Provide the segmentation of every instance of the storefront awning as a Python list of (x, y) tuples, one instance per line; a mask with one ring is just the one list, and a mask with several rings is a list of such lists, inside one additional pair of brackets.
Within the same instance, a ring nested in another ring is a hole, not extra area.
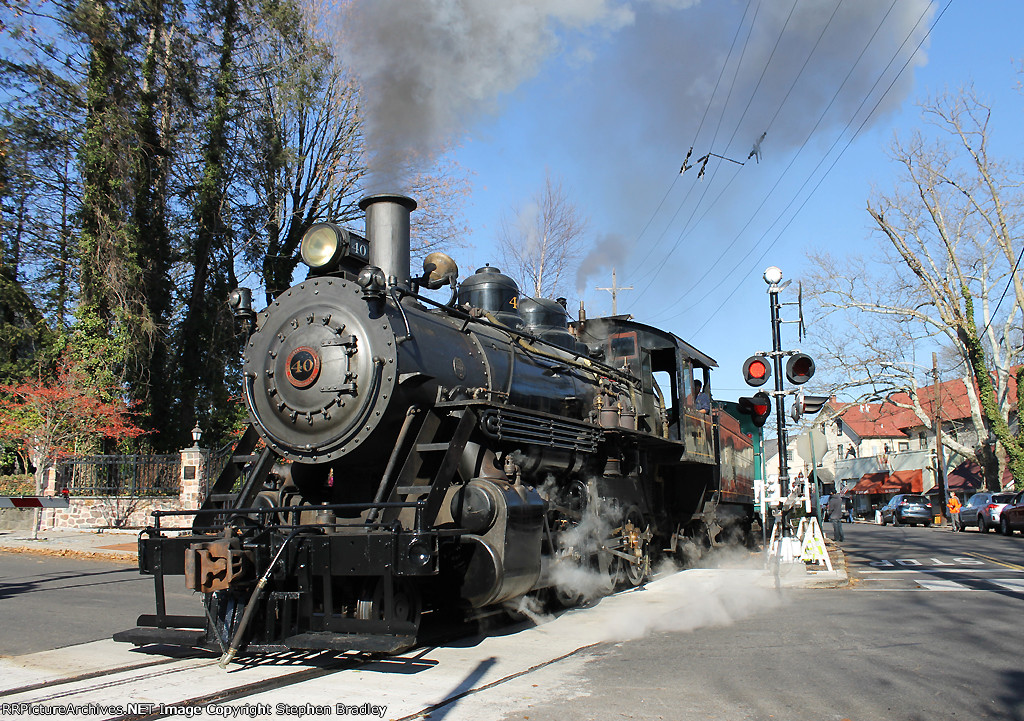
[[(984, 479), (981, 467), (976, 461), (968, 459), (964, 461), (947, 474), (947, 485), (950, 490), (958, 492), (968, 493), (984, 488)], [(1002, 478), (1001, 487), (1006, 490), (1011, 490), (1013, 486), (1012, 475), (1009, 464), (1006, 464)]]
[(890, 473), (880, 472), (865, 474), (850, 491), (855, 494), (883, 494), (906, 493), (921, 493), (923, 489), (923, 473), (921, 469), (897, 471)]
[(891, 492), (896, 493), (923, 493), (923, 471), (919, 469), (896, 471), (889, 474), (889, 478), (883, 486), (885, 493)]
[(849, 492), (855, 494), (875, 494), (882, 493), (881, 486), (885, 481), (888, 474), (881, 472), (865, 474)]

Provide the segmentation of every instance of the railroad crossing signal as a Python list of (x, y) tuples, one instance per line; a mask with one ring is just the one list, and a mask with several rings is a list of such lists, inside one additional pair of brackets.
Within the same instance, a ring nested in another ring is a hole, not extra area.
[(826, 402), (830, 399), (828, 396), (807, 395), (801, 390), (796, 394), (793, 406), (791, 410), (791, 416), (795, 422), (799, 422), (800, 418), (804, 415), (814, 415), (818, 413)]
[(802, 353), (795, 353), (788, 359), (785, 372), (788, 380), (792, 383), (797, 385), (801, 385), (805, 383), (814, 375), (815, 369), (815, 365), (813, 360), (809, 355)]
[(755, 427), (762, 428), (770, 415), (771, 407), (771, 397), (765, 392), (761, 391), (750, 397), (740, 397), (738, 400), (738, 408), (739, 412), (750, 416)]
[(771, 375), (771, 367), (765, 358), (758, 356), (752, 356), (745, 361), (743, 367), (743, 374), (745, 382), (750, 386), (757, 387), (762, 385), (767, 382)]

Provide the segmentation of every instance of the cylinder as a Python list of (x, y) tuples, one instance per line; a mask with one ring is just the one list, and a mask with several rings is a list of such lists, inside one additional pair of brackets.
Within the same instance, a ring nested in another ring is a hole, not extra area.
[(390, 283), (408, 287), (411, 274), (410, 269), (410, 213), (418, 207), (414, 200), (406, 196), (395, 194), (375, 194), (362, 199), (358, 205), (366, 214), (366, 235), (370, 248), (369, 257), (370, 265), (381, 268)]

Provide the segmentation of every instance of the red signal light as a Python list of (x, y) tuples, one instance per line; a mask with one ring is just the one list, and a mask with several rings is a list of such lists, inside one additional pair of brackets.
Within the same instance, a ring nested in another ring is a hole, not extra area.
[(813, 360), (809, 355), (802, 353), (796, 353), (789, 358), (786, 365), (786, 377), (791, 383), (799, 385), (807, 382), (814, 375), (815, 369), (815, 365)]
[(743, 374), (745, 382), (749, 385), (755, 387), (763, 385), (770, 378), (771, 372), (771, 368), (767, 361), (762, 357), (758, 356), (752, 356), (745, 361), (743, 367)]
[(759, 392), (751, 397), (742, 397), (738, 399), (738, 409), (740, 413), (750, 416), (754, 425), (759, 428), (763, 426), (770, 414), (771, 408), (771, 399), (767, 393), (763, 392)]

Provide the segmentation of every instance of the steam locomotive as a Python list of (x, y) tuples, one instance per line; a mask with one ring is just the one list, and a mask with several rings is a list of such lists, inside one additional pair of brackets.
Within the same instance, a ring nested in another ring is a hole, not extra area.
[[(181, 645), (221, 650), (223, 666), (237, 654), (295, 649), (397, 653), (415, 645), (421, 622), (430, 614), (493, 608), (537, 593), (566, 606), (648, 579), (654, 559), (728, 529), (748, 534), (753, 520), (753, 449), (734, 408), (717, 402), (710, 412), (695, 405), (694, 379), (708, 387), (713, 360), (671, 333), (619, 316), (569, 321), (564, 302), (524, 297), (513, 280), (489, 265), (459, 283), (456, 263), (443, 253), (428, 254), (420, 278), (410, 272), (409, 223), (416, 201), (396, 194), (365, 197), (366, 237), (326, 222), (309, 228), (300, 249), (310, 274), (257, 315), (245, 290), (232, 293), (233, 310), (247, 330), (244, 358), (244, 396), (251, 422), (229, 465), (216, 481), (186, 534), (170, 530), (161, 512), (139, 538), (139, 570), (154, 577), (157, 613), (139, 617), (137, 628), (114, 635), (119, 641)], [(163, 591), (168, 576), (183, 576), (186, 587), (202, 594), (203, 615), (168, 615)], [(447, 288), (452, 296), (444, 303), (423, 293)]]

